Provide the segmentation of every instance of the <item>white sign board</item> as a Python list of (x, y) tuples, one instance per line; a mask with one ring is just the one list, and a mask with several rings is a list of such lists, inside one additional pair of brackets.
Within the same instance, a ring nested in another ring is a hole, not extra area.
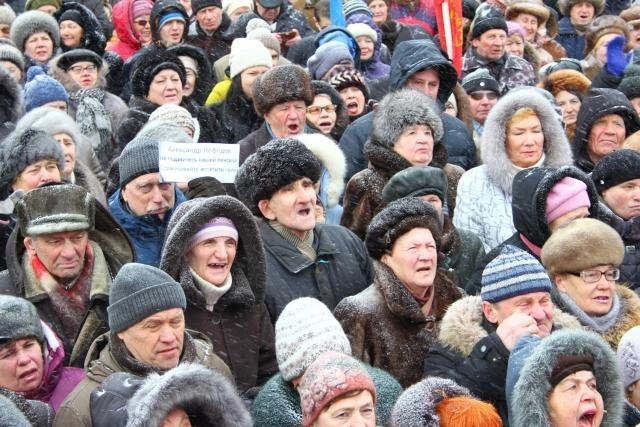
[(162, 140), (159, 144), (159, 172), (164, 182), (187, 182), (195, 178), (206, 176), (214, 177), (223, 183), (233, 183), (239, 166), (239, 144), (193, 143), (176, 143)]

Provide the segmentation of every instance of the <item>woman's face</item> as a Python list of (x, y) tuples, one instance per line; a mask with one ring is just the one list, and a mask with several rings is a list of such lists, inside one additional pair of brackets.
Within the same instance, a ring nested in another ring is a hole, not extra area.
[(363, 113), (365, 106), (365, 98), (363, 92), (355, 86), (351, 86), (340, 90), (340, 94), (344, 100), (348, 116), (353, 117), (357, 116)]
[(368, 390), (364, 390), (357, 395), (336, 400), (329, 407), (324, 409), (320, 414), (318, 418), (312, 425), (314, 427), (349, 427), (353, 426), (364, 427), (376, 427), (375, 412), (375, 406), (372, 395)]
[(32, 34), (26, 39), (24, 49), (25, 54), (37, 62), (43, 64), (49, 61), (53, 54), (53, 41), (47, 32), (38, 32), (33, 34)]
[(229, 274), (236, 255), (237, 245), (236, 241), (230, 237), (213, 237), (199, 243), (188, 252), (187, 259), (190, 266), (196, 273), (199, 276), (208, 282), (216, 286), (223, 285)]
[(151, 102), (158, 105), (173, 104), (178, 105), (182, 102), (183, 94), (183, 87), (182, 82), (178, 73), (171, 69), (165, 69), (155, 75), (150, 85), (146, 99)]
[(580, 427), (584, 426), (597, 427), (601, 425), (604, 414), (604, 406), (603, 399), (597, 388), (596, 380), (592, 371), (579, 371), (566, 377), (553, 389), (548, 398), (548, 405), (550, 418), (552, 427)]
[(536, 115), (529, 115), (518, 119), (513, 120), (507, 127), (507, 132), (506, 149), (507, 155), (513, 164), (521, 168), (527, 168), (532, 166), (538, 162), (542, 156), (544, 143), (544, 135), (540, 121)]
[[(599, 280), (592, 282), (587, 282), (580, 276), (580, 272), (574, 272), (575, 274), (569, 273), (558, 275), (555, 280), (558, 290), (564, 293), (568, 296), (589, 316), (601, 316), (609, 313), (612, 307), (615, 290), (615, 281), (607, 279), (604, 274), (601, 274)], [(613, 268), (611, 265), (599, 265), (584, 271), (596, 270), (602, 273)]]
[(538, 20), (536, 16), (526, 13), (520, 13), (515, 17), (514, 21), (520, 24), (524, 29), (526, 33), (526, 40), (530, 42), (534, 41), (538, 30), (539, 26)]
[(16, 79), (16, 80), (21, 81), (23, 76), (23, 74), (19, 67), (14, 63), (10, 61), (4, 60), (0, 60), (0, 66), (2, 66), (8, 70)]
[(587, 147), (587, 151), (590, 158), (595, 163), (603, 157), (613, 151), (620, 148), (624, 141), (626, 133), (625, 123), (622, 117), (616, 114), (607, 114), (597, 119), (590, 128)]
[(555, 98), (557, 103), (560, 108), (562, 113), (562, 117), (565, 125), (572, 125), (576, 123), (577, 116), (581, 106), (581, 100), (577, 96), (570, 92), (563, 90), (557, 94)]
[(337, 117), (335, 106), (331, 101), (331, 97), (324, 95), (316, 95), (312, 104), (307, 109), (306, 120), (320, 130), (324, 135), (329, 135), (336, 123)]
[(61, 182), (61, 176), (57, 161), (48, 159), (35, 162), (29, 165), (17, 176), (12, 184), (12, 191), (18, 190), (29, 191), (42, 185), (51, 182)]
[(258, 77), (259, 77), (270, 69), (262, 65), (251, 67), (241, 72), (241, 84), (242, 90), (244, 94), (248, 99), (252, 99), (252, 89), (254, 84)]
[(376, 24), (380, 25), (384, 23), (387, 19), (388, 13), (388, 7), (386, 3), (382, 0), (374, 0), (369, 3), (369, 8), (373, 15), (373, 20)]
[(16, 392), (23, 393), (31, 391), (40, 386), (43, 378), (43, 355), (40, 343), (34, 338), (21, 338), (0, 346), (0, 386)]
[(433, 153), (434, 141), (431, 129), (425, 125), (412, 125), (405, 129), (393, 146), (393, 150), (414, 166), (428, 166), (433, 157)]
[(72, 65), (67, 71), (72, 80), (82, 88), (86, 89), (95, 87), (98, 80), (98, 69), (96, 65), (89, 61), (79, 61)]
[(66, 176), (70, 176), (74, 169), (75, 165), (76, 153), (76, 149), (75, 144), (71, 136), (65, 133), (59, 133), (52, 136), (60, 145), (65, 159), (63, 174)]
[(74, 48), (79, 47), (82, 41), (83, 33), (83, 29), (80, 25), (73, 21), (69, 20), (65, 20), (60, 23), (60, 35), (61, 41), (66, 47), (70, 48)]
[(134, 31), (141, 45), (144, 46), (148, 45), (151, 42), (152, 38), (150, 22), (150, 15), (143, 15), (136, 18), (133, 22)]
[(421, 298), (425, 296), (433, 285), (436, 276), (437, 264), (437, 250), (436, 243), (430, 230), (425, 228), (414, 228), (397, 239), (394, 244), (390, 253), (383, 255), (381, 262), (386, 265), (393, 271), (400, 281), (409, 291), (413, 295)]
[(356, 38), (358, 45), (360, 49), (360, 59), (364, 61), (371, 59), (374, 53), (374, 43), (372, 39), (367, 36), (360, 36)]
[(505, 51), (512, 55), (517, 56), (522, 58), (524, 54), (524, 42), (520, 34), (513, 34), (507, 38), (505, 46)]

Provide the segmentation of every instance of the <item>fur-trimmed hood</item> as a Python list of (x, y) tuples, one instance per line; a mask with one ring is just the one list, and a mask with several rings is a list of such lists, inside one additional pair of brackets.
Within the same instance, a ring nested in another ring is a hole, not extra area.
[(227, 217), (234, 223), (239, 235), (236, 256), (231, 269), (233, 284), (231, 288), (220, 300), (216, 306), (225, 307), (249, 307), (263, 302), (266, 285), (266, 265), (264, 249), (256, 222), (250, 211), (238, 200), (229, 196), (218, 196), (209, 198), (198, 198), (183, 202), (175, 210), (168, 225), (160, 264), (160, 268), (180, 282), (189, 300), (204, 307), (204, 297), (194, 283), (189, 270), (185, 254), (187, 244), (200, 227), (215, 217)]
[(159, 426), (168, 413), (176, 407), (180, 407), (190, 414), (196, 414), (199, 419), (209, 424), (224, 427), (248, 427), (252, 425), (251, 418), (234, 388), (224, 377), (198, 364), (182, 364), (162, 375), (150, 374), (130, 400), (127, 406), (128, 418), (127, 427), (150, 426)]
[[(75, 10), (80, 14), (81, 26), (83, 31), (83, 35), (81, 41), (81, 45), (77, 48), (83, 48), (91, 50), (100, 56), (104, 54), (107, 41), (101, 25), (94, 13), (83, 4), (73, 1), (67, 1), (62, 3), (61, 8), (53, 16), (59, 21), (61, 16), (68, 10)], [(74, 49), (66, 47), (61, 41), (61, 47), (64, 52)]]
[[(443, 344), (462, 354), (466, 357), (470, 355), (474, 347), (480, 340), (488, 335), (488, 331), (483, 327), (484, 319), (482, 307), (482, 301), (480, 296), (467, 296), (457, 301), (451, 305), (444, 316), (440, 325), (439, 341)], [(553, 314), (553, 328), (572, 329), (582, 329), (582, 327), (577, 319), (571, 315), (563, 312), (559, 309), (555, 308)]]
[(516, 110), (527, 107), (535, 111), (541, 123), (544, 136), (544, 144), (543, 148), (545, 156), (544, 166), (555, 168), (572, 164), (571, 150), (558, 116), (549, 101), (535, 89), (522, 89), (508, 94), (499, 100), (489, 114), (485, 123), (481, 143), (481, 152), (482, 160), (486, 167), (487, 173), (492, 182), (506, 194), (511, 195), (513, 178), (518, 171), (507, 155), (506, 148), (506, 125), (512, 115)]
[(212, 66), (210, 63), (206, 53), (200, 48), (186, 43), (169, 47), (167, 51), (174, 53), (177, 57), (184, 56), (192, 58), (196, 63), (198, 67), (196, 81), (193, 93), (190, 97), (200, 105), (204, 105), (206, 99), (214, 85), (212, 70)]
[(530, 427), (547, 427), (551, 425), (548, 406), (548, 398), (553, 389), (549, 381), (552, 372), (561, 356), (570, 355), (591, 354), (594, 360), (593, 367), (598, 389), (603, 399), (605, 412), (601, 427), (617, 427), (622, 425), (624, 409), (624, 394), (616, 355), (600, 337), (593, 333), (582, 331), (557, 331), (547, 338), (540, 340), (537, 346), (524, 363), (510, 400), (518, 403), (511, 407), (510, 421), (512, 426), (517, 427), (525, 426)]
[(21, 116), (23, 109), (23, 91), (21, 85), (9, 71), (5, 67), (0, 67), (0, 124), (8, 122), (15, 124)]

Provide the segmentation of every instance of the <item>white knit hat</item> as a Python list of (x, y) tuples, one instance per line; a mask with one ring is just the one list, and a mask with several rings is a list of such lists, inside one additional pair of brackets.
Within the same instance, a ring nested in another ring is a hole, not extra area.
[(281, 313), (275, 325), (275, 334), (276, 354), (279, 367), (282, 376), (286, 381), (290, 381), (302, 375), (319, 354), (328, 351), (335, 351), (351, 356), (351, 346), (341, 326), (326, 305), (314, 298), (305, 297), (296, 299), (287, 304)]
[(370, 38), (374, 43), (377, 41), (377, 35), (375, 30), (368, 25), (364, 23), (355, 23), (347, 26), (347, 31), (355, 38), (362, 36), (366, 36)]
[(256, 66), (265, 66), (271, 69), (272, 65), (272, 61), (270, 53), (262, 43), (257, 40), (251, 40), (244, 38), (238, 38), (233, 41), (231, 48), (230, 61), (230, 77), (232, 78), (249, 68)]
[(627, 331), (623, 336), (618, 344), (617, 353), (622, 373), (623, 385), (627, 387), (633, 384), (640, 379), (640, 326), (635, 326)]
[(241, 7), (248, 7), (252, 12), (254, 9), (253, 0), (222, 0), (222, 6), (223, 10), (228, 14), (226, 15), (231, 15), (235, 10)]

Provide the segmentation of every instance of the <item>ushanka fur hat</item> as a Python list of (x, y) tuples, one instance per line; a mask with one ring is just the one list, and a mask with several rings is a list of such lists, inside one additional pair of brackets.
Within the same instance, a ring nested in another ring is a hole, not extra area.
[(304, 101), (307, 106), (313, 104), (313, 93), (310, 77), (302, 67), (292, 64), (275, 67), (265, 73), (254, 83), (253, 92), (254, 107), (258, 115), (262, 118), (273, 106), (283, 103), (293, 101)]
[(563, 273), (578, 273), (583, 270), (602, 265), (612, 265), (616, 267), (620, 265), (624, 257), (624, 247), (621, 237), (612, 227), (599, 220), (588, 218), (581, 218), (572, 221), (556, 230), (546, 242), (541, 250), (541, 260), (547, 271), (552, 277)]
[(60, 42), (59, 27), (57, 21), (51, 16), (39, 10), (32, 10), (20, 14), (12, 23), (10, 35), (12, 40), (18, 49), (24, 52), (25, 42), (30, 36), (38, 32), (44, 32), (50, 35), (53, 42), (53, 53), (57, 50)]
[(382, 145), (389, 148), (393, 147), (404, 130), (412, 125), (425, 125), (429, 127), (433, 134), (434, 143), (438, 143), (443, 135), (443, 127), (438, 108), (434, 100), (422, 92), (411, 89), (403, 89), (388, 94), (383, 98), (374, 114), (372, 130), (372, 138)]
[[(569, 16), (572, 7), (581, 2), (586, 1), (584, 0), (558, 0), (557, 6), (563, 16)], [(590, 3), (594, 6), (595, 10), (594, 16), (598, 16), (603, 12), (605, 4), (605, 0), (586, 0)]]
[(235, 180), (235, 184), (239, 197), (251, 211), (254, 215), (262, 216), (257, 204), (262, 200), (268, 200), (280, 189), (302, 178), (310, 178), (314, 183), (319, 180), (322, 168), (320, 162), (312, 152), (302, 143), (297, 140), (289, 138), (275, 139), (257, 150), (254, 154), (248, 157), (238, 170)]
[(177, 72), (183, 85), (186, 83), (186, 70), (181, 60), (174, 54), (164, 49), (157, 49), (153, 48), (144, 52), (136, 62), (133, 68), (131, 82), (133, 95), (144, 99), (148, 94), (151, 83), (156, 75), (162, 71), (167, 69), (172, 70)]
[(583, 74), (574, 70), (563, 69), (561, 70), (555, 71), (548, 75), (541, 85), (543, 89), (544, 89), (551, 93), (554, 97), (558, 95), (559, 92), (566, 91), (576, 94), (585, 95), (591, 86), (591, 81)]
[(550, 12), (541, 0), (512, 0), (506, 10), (505, 16), (507, 21), (513, 21), (519, 14), (523, 13), (535, 16), (537, 18), (539, 29), (546, 25), (546, 23), (550, 16)]
[(595, 18), (588, 26), (585, 33), (585, 54), (592, 52), (597, 45), (600, 38), (608, 34), (618, 34), (625, 37), (627, 43), (630, 39), (630, 28), (626, 21), (618, 16), (610, 15), (603, 15)]

